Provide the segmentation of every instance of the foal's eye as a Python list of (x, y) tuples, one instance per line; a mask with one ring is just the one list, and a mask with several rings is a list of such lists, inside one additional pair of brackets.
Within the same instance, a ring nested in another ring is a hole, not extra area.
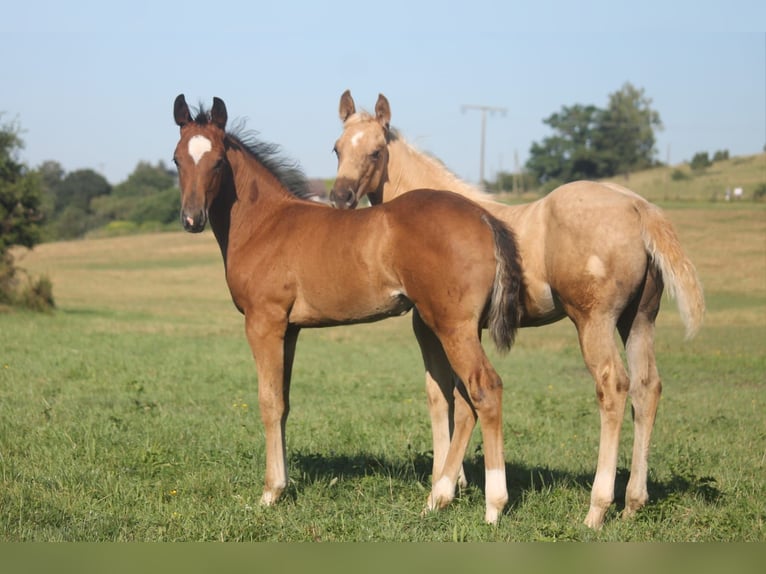
[(332, 152), (335, 156), (339, 158), (339, 153), (337, 147), (338, 146), (334, 146)]
[(381, 153), (380, 150), (374, 150), (370, 155), (370, 159), (373, 161), (378, 161)]
[(222, 159), (218, 159), (214, 165), (213, 169), (215, 170), (219, 170), (223, 167), (224, 163), (224, 160)]
[(176, 157), (174, 156), (173, 155), (172, 161), (175, 166), (178, 167), (178, 161)]

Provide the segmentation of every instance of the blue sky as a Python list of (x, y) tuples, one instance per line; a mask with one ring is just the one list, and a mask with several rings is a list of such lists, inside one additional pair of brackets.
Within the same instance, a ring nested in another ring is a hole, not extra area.
[(480, 113), (460, 110), (464, 104), (502, 107), (508, 111), (487, 118), (485, 174), (491, 178), (498, 169), (510, 170), (526, 161), (531, 143), (551, 134), (542, 120), (567, 105), (590, 104), (606, 108), (608, 96), (628, 82), (644, 90), (666, 126), (658, 134), (657, 158), (677, 164), (699, 151), (728, 150), (733, 156), (759, 153), (766, 143), (766, 2), (751, 0), (716, 2), (678, 0), (632, 2), (470, 1), (342, 1), (197, 2), (72, 0), (68, 2), (29, 0), (5, 3), (0, 46), (4, 61), (0, 91), (1, 122), (18, 121), (26, 145), (19, 158), (32, 168), (47, 160), (58, 160), (67, 171), (92, 167), (114, 183), (122, 182), (141, 160), (170, 162), (178, 134), (172, 119), (172, 101), (179, 92), (191, 103), (210, 103), (213, 96), (224, 98), (231, 118), (241, 118), (265, 140), (280, 144), (285, 155), (299, 162), (309, 177), (333, 177), (336, 165), (331, 149), (342, 128), (336, 112), (341, 93), (349, 87), (359, 107), (371, 110), (380, 91), (389, 98), (393, 123), (412, 144), (441, 158), (457, 175), (474, 182), (479, 176)]

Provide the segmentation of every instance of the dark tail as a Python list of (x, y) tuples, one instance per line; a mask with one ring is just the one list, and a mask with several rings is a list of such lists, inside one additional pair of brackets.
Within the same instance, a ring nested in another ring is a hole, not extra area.
[(495, 244), (496, 273), (488, 309), (487, 327), (494, 342), (499, 351), (506, 352), (511, 348), (520, 324), (521, 309), (522, 270), (514, 233), (500, 221), (489, 214), (484, 214), (483, 219), (492, 230)]

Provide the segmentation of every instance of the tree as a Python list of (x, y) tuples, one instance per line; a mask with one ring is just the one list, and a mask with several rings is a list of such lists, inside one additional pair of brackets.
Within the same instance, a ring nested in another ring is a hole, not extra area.
[(627, 82), (620, 90), (610, 95), (608, 108), (602, 112), (594, 142), (597, 153), (604, 163), (604, 175), (608, 176), (643, 169), (653, 165), (655, 152), (655, 129), (663, 129), (659, 114), (651, 108), (651, 100), (644, 95), (644, 91)]
[(554, 135), (546, 138), (541, 143), (533, 142), (526, 168), (543, 183), (549, 182), (558, 183), (580, 179), (602, 178), (650, 166), (653, 162), (655, 140), (653, 131), (661, 127), (659, 114), (650, 107), (651, 102), (642, 91), (627, 83), (620, 90), (610, 95), (608, 108), (603, 110), (591, 105), (564, 106), (561, 111), (542, 120), (554, 130)]
[(575, 105), (570, 107), (563, 107), (561, 112), (553, 114), (543, 121), (555, 131), (556, 135), (544, 139), (542, 144), (533, 143), (530, 152), (530, 157), (526, 167), (542, 181), (552, 180), (559, 182), (596, 177), (599, 170), (598, 159), (594, 152), (592, 144), (594, 131), (598, 128), (599, 110), (594, 106)]
[(56, 182), (55, 162), (46, 162), (43, 166), (49, 166), (46, 170), (47, 177), (52, 186), (48, 191), (52, 198), (46, 200), (46, 206), (52, 203), (53, 209), (49, 216), (50, 234), (53, 238), (62, 239), (69, 239), (82, 236), (88, 231), (105, 224), (109, 221), (94, 212), (92, 203), (97, 198), (110, 195), (112, 188), (108, 181), (100, 174), (91, 169), (83, 169), (68, 173), (62, 177)]
[[(40, 223), (42, 216), (40, 211), (41, 193), (41, 185), (36, 173), (27, 171), (26, 166), (17, 160), (18, 151), (23, 148), (23, 141), (20, 137), (18, 125), (13, 123), (0, 125), (0, 303), (12, 303), (16, 298), (17, 274), (10, 248), (16, 246), (32, 247), (40, 241)], [(31, 286), (32, 291), (41, 285), (43, 279), (35, 286)], [(50, 289), (50, 282), (44, 278), (45, 286)]]
[(59, 162), (49, 160), (41, 164), (36, 170), (42, 186), (41, 201), (40, 208), (43, 215), (44, 222), (42, 227), (43, 241), (53, 239), (51, 222), (53, 221), (55, 212), (56, 189), (63, 179), (65, 175), (65, 171)]
[(84, 169), (68, 173), (56, 161), (46, 161), (36, 170), (43, 184), (43, 209), (47, 216), (47, 223), (44, 230), (46, 239), (66, 239), (80, 237), (96, 229), (105, 228), (105, 233), (111, 233), (113, 229), (126, 230), (158, 229), (167, 224), (177, 220), (180, 209), (180, 196), (176, 183), (176, 173), (160, 160), (156, 165), (146, 162), (140, 162), (126, 180), (112, 187), (102, 175), (90, 169)]
[(91, 169), (81, 169), (67, 174), (55, 188), (55, 210), (57, 214), (62, 212), (67, 208), (77, 208), (86, 213), (90, 213), (90, 203), (93, 198), (111, 193), (111, 186), (103, 176)]
[(180, 195), (176, 186), (176, 175), (161, 160), (156, 166), (141, 161), (125, 181), (115, 186), (110, 195), (96, 198), (90, 203), (94, 213), (109, 221), (129, 221), (139, 225), (150, 223), (163, 224), (176, 221), (180, 210)]
[(154, 194), (158, 191), (174, 187), (176, 177), (175, 172), (170, 170), (163, 161), (159, 161), (155, 167), (147, 162), (139, 162), (133, 172), (129, 175), (127, 180), (115, 186), (112, 192), (114, 196), (129, 196), (135, 198)]
[(16, 159), (18, 151), (23, 148), (23, 142), (19, 135), (19, 127), (15, 124), (5, 124), (0, 127), (0, 255), (6, 253), (9, 248), (16, 245), (32, 247), (39, 242), (39, 225), (41, 218), (39, 209), (41, 194), (40, 182), (33, 173), (28, 173), (25, 166)]

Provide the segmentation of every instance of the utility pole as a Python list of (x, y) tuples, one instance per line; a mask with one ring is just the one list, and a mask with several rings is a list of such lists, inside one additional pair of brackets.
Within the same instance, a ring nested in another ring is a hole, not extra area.
[(493, 113), (498, 112), (505, 116), (506, 108), (481, 105), (463, 105), (461, 109), (464, 114), (468, 110), (477, 110), (481, 112), (481, 134), (480, 157), (480, 163), (479, 182), (480, 186), (484, 186), (484, 168), (485, 146), (486, 120), (486, 116), (487, 112)]

